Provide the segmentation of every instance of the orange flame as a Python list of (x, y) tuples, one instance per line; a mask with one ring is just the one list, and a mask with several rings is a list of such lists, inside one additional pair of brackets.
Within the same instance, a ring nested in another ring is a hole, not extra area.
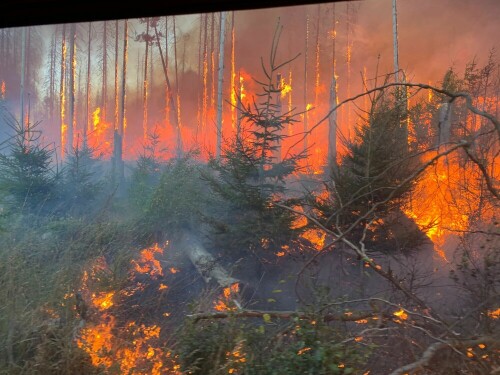
[(214, 304), (214, 309), (218, 311), (236, 311), (238, 306), (233, 306), (234, 304), (233, 299), (236, 298), (239, 291), (239, 283), (235, 283), (228, 287), (224, 288), (222, 295)]
[[(104, 258), (102, 257), (96, 260), (89, 271), (85, 271), (82, 278), (82, 294), (89, 296), (89, 305), (96, 307), (96, 312), (92, 315), (92, 319), (86, 322), (86, 326), (79, 331), (76, 341), (78, 347), (88, 354), (93, 366), (107, 372), (113, 370), (123, 374), (136, 375), (152, 374), (157, 375), (163, 374), (174, 375), (181, 375), (180, 366), (176, 362), (176, 358), (169, 350), (165, 350), (160, 340), (161, 328), (156, 325), (139, 324), (133, 321), (129, 321), (124, 324), (118, 324), (118, 320), (110, 309), (117, 302), (113, 300), (116, 292), (91, 292), (89, 288), (99, 284), (103, 272), (111, 272)], [(154, 255), (162, 252), (157, 244), (140, 252), (140, 260), (132, 261), (133, 272), (146, 273), (153, 279), (161, 270), (155, 262)]]

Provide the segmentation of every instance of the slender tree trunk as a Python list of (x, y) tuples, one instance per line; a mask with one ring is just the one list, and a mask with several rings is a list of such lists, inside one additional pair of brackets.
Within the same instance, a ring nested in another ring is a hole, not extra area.
[(148, 78), (147, 80), (148, 72), (148, 61), (149, 43), (148, 39), (149, 33), (150, 20), (148, 17), (146, 20), (146, 30), (145, 47), (144, 68), (143, 91), (143, 139), (146, 143), (148, 136)]
[(50, 80), (49, 87), (49, 117), (52, 122), (54, 118), (54, 112), (55, 90), (55, 67), (56, 63), (55, 61), (56, 41), (56, 37), (58, 29), (56, 25), (55, 30), (53, 37), (51, 41), (50, 54), (50, 75), (49, 82)]
[(115, 22), (115, 59), (114, 82), (114, 107), (115, 111), (114, 122), (114, 130), (117, 131), (119, 127), (119, 101), (118, 96), (119, 98), (118, 87), (118, 82), (119, 54), (118, 56), (119, 50), (119, 22), (117, 19)]
[(103, 23), (103, 41), (102, 64), (102, 78), (103, 76), (102, 85), (102, 93), (101, 91), (102, 97), (101, 102), (102, 110), (102, 118), (105, 122), (107, 115), (107, 58), (107, 22), (106, 19)]
[(68, 125), (68, 137), (67, 146), (71, 151), (73, 147), (74, 137), (74, 133), (76, 125), (75, 100), (76, 102), (76, 84), (75, 80), (76, 76), (76, 24), (72, 23), (70, 27), (70, 76), (69, 109), (69, 118), (70, 122)]
[(87, 46), (88, 50), (87, 57), (87, 71), (86, 94), (86, 125), (84, 128), (83, 138), (84, 146), (85, 148), (87, 145), (87, 133), (92, 131), (93, 126), (92, 122), (92, 118), (90, 114), (91, 108), (90, 100), (91, 96), (91, 27), (92, 25), (90, 21), (88, 24), (88, 41)]
[(320, 32), (321, 10), (321, 6), (319, 3), (317, 6), (317, 21), (316, 30), (315, 53), (315, 97), (314, 102), (315, 106), (319, 106), (318, 95), (319, 97), (320, 75)]
[(210, 95), (210, 108), (214, 110), (215, 104), (215, 21), (216, 23), (215, 16), (215, 12), (211, 14), (211, 36), (210, 43), (211, 41), (210, 54), (210, 72), (211, 70), (210, 79), (211, 77), (210, 84), (211, 88)]
[(231, 18), (231, 67), (230, 86), (231, 108), (231, 124), (234, 130), (236, 123), (236, 108), (237, 102), (235, 82), (236, 73), (235, 68), (235, 28), (234, 15), (235, 17), (234, 11), (232, 11)]
[(394, 79), (397, 84), (399, 81), (399, 68), (398, 45), (398, 36), (397, 13), (397, 0), (392, 0), (392, 6), (393, 40), (393, 48), (394, 66), (394, 70), (395, 74)]
[[(176, 104), (172, 95), (172, 90), (170, 82), (168, 75), (168, 68), (166, 64), (165, 60), (161, 46), (159, 34), (157, 29), (155, 25), (155, 34), (160, 55), (167, 86), (170, 94), (169, 98), (171, 107), (175, 114), (177, 113)], [(182, 157), (183, 151), (183, 147), (182, 136), (181, 132), (180, 125), (177, 121), (177, 116), (174, 116), (174, 120), (176, 132), (176, 140), (177, 148), (176, 153), (178, 158)]]
[(222, 118), (223, 104), (222, 100), (223, 88), (224, 58), (225, 29), (226, 12), (221, 12), (220, 16), (221, 18), (220, 24), (219, 51), (218, 83), (217, 114), (217, 134), (216, 157), (218, 159), (220, 159), (222, 148)]
[(21, 70), (20, 74), (21, 78), (20, 87), (20, 123), (22, 131), (24, 132), (25, 126), (24, 102), (25, 90), (25, 84), (26, 62), (26, 27), (22, 27), (22, 35), (21, 58)]
[(303, 146), (304, 152), (308, 149), (308, 114), (307, 110), (308, 102), (307, 104), (308, 97), (307, 88), (308, 78), (308, 74), (307, 70), (308, 66), (308, 46), (309, 40), (308, 42), (309, 36), (309, 17), (306, 13), (305, 47), (304, 68), (304, 105), (306, 108), (306, 112), (302, 115), (304, 116), (303, 123), (304, 138), (303, 142)]
[(336, 158), (337, 156), (337, 143), (336, 139), (337, 127), (337, 110), (333, 111), (333, 108), (338, 104), (336, 74), (336, 6), (334, 2), (332, 5), (332, 21), (333, 25), (332, 34), (332, 80), (330, 88), (330, 114), (329, 118), (328, 141), (328, 164), (330, 173), (336, 170), (337, 166)]
[[(173, 26), (174, 48), (174, 65), (175, 69), (176, 91), (176, 112), (178, 128), (180, 129), (181, 120), (180, 105), (180, 84), (178, 72), (178, 65), (177, 44), (176, 23), (176, 19), (174, 15), (173, 17)], [(178, 150), (179, 149), (179, 145), (177, 145)], [(179, 136), (177, 140), (180, 140)]]
[(62, 29), (61, 48), (61, 65), (60, 70), (61, 74), (60, 81), (60, 90), (59, 94), (60, 102), (60, 128), (61, 156), (61, 160), (63, 160), (65, 156), (66, 152), (67, 134), (67, 124), (65, 124), (65, 116), (66, 98), (65, 94), (66, 90), (66, 81), (65, 83), (66, 75), (66, 25), (64, 24)]
[(237, 96), (237, 101), (236, 106), (237, 104), (236, 115), (236, 135), (237, 141), (241, 141), (242, 137), (241, 130), (242, 132), (241, 125), (242, 106), (243, 92), (243, 87), (241, 74), (239, 71), (238, 76), (237, 84), (238, 86)]
[(201, 127), (202, 119), (202, 96), (203, 82), (201, 78), (202, 76), (203, 51), (202, 46), (202, 40), (203, 20), (203, 16), (204, 15), (200, 14), (199, 24), (199, 40), (198, 63), (198, 92), (197, 119), (196, 140), (198, 144), (198, 140), (199, 132)]
[[(166, 124), (170, 124), (170, 109), (169, 98), (170, 96), (169, 87), (165, 81), (165, 114)], [(169, 47), (168, 42), (169, 35), (168, 26), (168, 16), (165, 16), (165, 63), (168, 68), (169, 60), (169, 56), (168, 51)]]
[(208, 14), (205, 14), (204, 42), (204, 46), (203, 69), (203, 89), (202, 102), (203, 100), (202, 107), (202, 131), (204, 140), (206, 136), (205, 131), (207, 122), (208, 102), (208, 39)]
[(124, 172), (123, 155), (123, 148), (126, 118), (126, 83), (127, 63), (128, 41), (128, 20), (124, 20), (123, 45), (122, 85), (119, 106), (119, 114), (118, 129), (115, 129), (114, 134), (114, 142), (113, 175), (116, 180), (115, 181), (119, 187), (119, 194), (123, 193)]

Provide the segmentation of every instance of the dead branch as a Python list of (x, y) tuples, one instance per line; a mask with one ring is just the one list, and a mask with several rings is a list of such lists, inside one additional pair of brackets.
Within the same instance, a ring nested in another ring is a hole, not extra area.
[[(206, 313), (200, 313), (187, 315), (188, 318), (194, 319), (195, 322), (202, 320), (235, 318), (247, 318), (276, 319), (283, 319), (288, 320), (296, 318), (304, 320), (310, 320), (319, 319), (313, 315), (315, 314), (295, 311), (272, 311), (250, 310), (243, 310), (222, 312)], [(353, 322), (374, 317), (379, 317), (380, 314), (373, 311), (361, 311), (357, 312), (348, 312), (336, 314), (327, 314), (323, 315), (319, 318), (324, 322), (338, 321), (347, 322)], [(391, 318), (388, 314), (386, 317)]]
[(394, 370), (390, 375), (395, 375), (410, 374), (417, 370), (425, 368), (439, 351), (446, 348), (451, 347), (457, 350), (461, 348), (470, 347), (481, 344), (498, 347), (500, 343), (499, 340), (488, 336), (484, 336), (470, 340), (449, 340), (442, 342), (436, 342), (430, 345), (424, 352), (421, 358), (414, 362)]

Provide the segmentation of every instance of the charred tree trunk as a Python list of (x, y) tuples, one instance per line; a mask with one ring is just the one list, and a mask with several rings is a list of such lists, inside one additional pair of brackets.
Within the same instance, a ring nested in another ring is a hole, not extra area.
[(102, 68), (102, 93), (101, 91), (102, 97), (101, 101), (102, 111), (102, 117), (105, 121), (107, 114), (107, 21), (103, 21), (103, 35)]

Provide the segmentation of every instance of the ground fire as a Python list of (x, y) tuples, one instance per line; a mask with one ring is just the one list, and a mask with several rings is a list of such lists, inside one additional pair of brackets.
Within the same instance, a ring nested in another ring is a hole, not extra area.
[(500, 217), (500, 117), (499, 7), (495, 0), (418, 1), (364, 0), (261, 9), (0, 29), (0, 352), (0, 374), (240, 375), (431, 374), (493, 374), (499, 372)]

